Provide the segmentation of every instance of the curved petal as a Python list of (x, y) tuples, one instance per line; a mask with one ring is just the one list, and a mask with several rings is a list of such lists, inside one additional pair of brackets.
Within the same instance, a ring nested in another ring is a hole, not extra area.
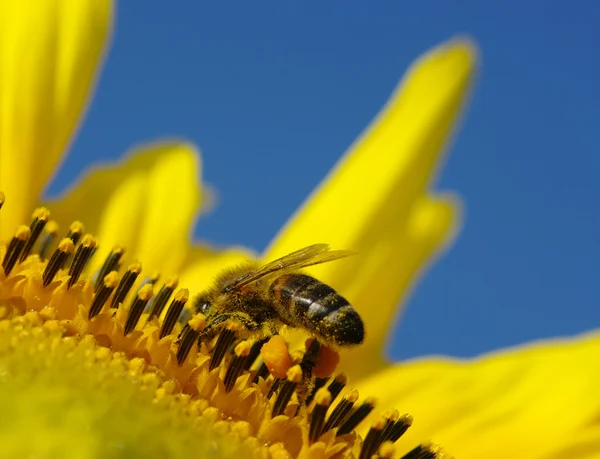
[[(426, 192), (432, 181), (443, 150), (450, 136), (467, 94), (475, 63), (475, 51), (471, 43), (463, 40), (455, 40), (428, 53), (414, 65), (385, 108), (363, 135), (357, 141), (326, 180), (281, 232), (267, 252), (266, 258), (272, 259), (306, 245), (318, 242), (328, 243), (335, 248), (351, 249), (358, 252), (358, 256), (339, 262), (324, 264), (311, 271), (320, 278), (335, 287), (353, 303), (366, 320), (367, 340), (361, 351), (368, 355), (380, 355), (385, 336), (398, 302), (402, 297), (410, 280), (430, 255), (438, 250), (441, 244), (447, 243), (454, 228), (453, 224), (444, 224), (447, 233), (435, 238), (437, 244), (410, 245), (414, 236), (411, 231), (423, 202), (427, 201)], [(452, 205), (444, 204), (432, 221), (453, 219)], [(375, 316), (382, 320), (375, 324)], [(376, 297), (378, 304), (371, 304)], [(386, 289), (380, 291), (383, 282)]]
[(59, 200), (47, 204), (52, 216), (64, 229), (75, 219), (82, 220), (87, 231), (97, 236), (100, 246), (93, 260), (92, 269), (97, 268), (115, 245), (122, 245), (127, 249), (125, 261), (137, 258), (144, 261), (143, 272), (151, 274), (157, 271), (166, 276), (178, 273), (186, 257), (193, 226), (200, 207), (201, 191), (199, 180), (199, 153), (191, 146), (184, 143), (164, 143), (143, 148), (131, 154), (121, 163), (98, 166)]
[(596, 364), (600, 351), (600, 334), (597, 332), (574, 339), (546, 341), (502, 352), (496, 352), (471, 361), (436, 360), (430, 359), (397, 364), (360, 382), (358, 389), (362, 396), (377, 395), (380, 408), (395, 407), (414, 416), (414, 422), (404, 438), (396, 444), (402, 449), (407, 449), (419, 442), (431, 440), (444, 446), (449, 453), (461, 458), (484, 458), (556, 459), (600, 457), (600, 398), (596, 395), (600, 380), (600, 365)]
[[(356, 304), (367, 327), (365, 344), (342, 352), (340, 371), (344, 371), (352, 380), (356, 381), (365, 375), (381, 368), (386, 363), (383, 350), (388, 331), (398, 312), (395, 307), (399, 300), (401, 294), (407, 295), (422, 271), (435, 261), (437, 252), (451, 240), (456, 233), (460, 222), (458, 201), (452, 196), (443, 195), (435, 197), (422, 198), (414, 204), (412, 212), (405, 226), (396, 233), (388, 236), (396, 241), (388, 246), (372, 247), (368, 262), (371, 266), (356, 266), (357, 270), (363, 270), (363, 275), (345, 288), (344, 293)], [(334, 285), (343, 281), (340, 273), (340, 277), (335, 278)], [(346, 266), (346, 270), (351, 271), (353, 266)], [(389, 238), (382, 232), (382, 239)]]
[(0, 239), (7, 240), (18, 225), (29, 221), (30, 215), (53, 171), (67, 147), (86, 105), (107, 40), (112, 22), (112, 2), (108, 0), (37, 0), (33, 2), (21, 2), (14, 0), (0, 2), (0, 186), (7, 198), (0, 223)]

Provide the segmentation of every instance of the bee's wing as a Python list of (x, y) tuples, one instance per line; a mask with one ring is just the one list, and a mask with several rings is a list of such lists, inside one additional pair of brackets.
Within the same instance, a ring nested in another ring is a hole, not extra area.
[(342, 258), (356, 254), (352, 251), (340, 250), (330, 251), (328, 244), (315, 244), (298, 250), (266, 264), (254, 271), (250, 272), (233, 282), (228, 289), (238, 288), (249, 284), (274, 273), (280, 273), (286, 271), (292, 271)]

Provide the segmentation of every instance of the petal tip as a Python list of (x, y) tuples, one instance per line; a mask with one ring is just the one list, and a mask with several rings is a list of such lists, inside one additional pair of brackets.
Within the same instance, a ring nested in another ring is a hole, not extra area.
[(469, 78), (475, 70), (479, 57), (479, 51), (476, 42), (471, 38), (465, 35), (459, 35), (449, 40), (434, 48), (417, 61), (415, 67), (417, 69), (425, 69), (423, 68), (448, 75), (459, 75), (463, 77)]
[(456, 53), (463, 56), (469, 60), (474, 62), (477, 61), (479, 54), (479, 50), (478, 46), (476, 42), (473, 38), (468, 35), (457, 35), (449, 40), (445, 45), (448, 50), (452, 50)]
[(451, 242), (459, 232), (462, 222), (463, 206), (461, 200), (457, 195), (446, 193), (446, 194), (435, 196), (431, 196), (423, 200), (416, 209), (415, 213), (411, 222), (411, 233), (418, 236), (420, 240), (442, 241)]
[(202, 164), (202, 155), (201, 151), (193, 142), (183, 139), (165, 137), (145, 143), (136, 145), (127, 152), (125, 156), (130, 159), (139, 157), (141, 161), (148, 164), (158, 160), (158, 167), (164, 167), (165, 162), (184, 170), (201, 170)]

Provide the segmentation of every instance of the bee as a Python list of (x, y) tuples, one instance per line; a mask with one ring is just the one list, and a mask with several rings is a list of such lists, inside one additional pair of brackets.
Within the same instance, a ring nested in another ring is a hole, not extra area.
[(352, 255), (354, 252), (339, 250), (332, 251), (327, 244), (314, 244), (293, 252), (269, 263), (262, 265), (251, 263), (229, 271), (218, 277), (213, 288), (197, 297), (195, 301), (196, 310), (206, 315), (206, 324), (200, 339), (212, 336), (226, 324), (232, 321), (239, 323), (250, 334), (262, 338), (277, 334), (282, 325), (305, 330), (319, 341), (331, 347), (345, 347), (361, 344), (364, 339), (364, 325), (360, 316), (348, 301), (327, 284), (299, 271), (302, 268), (336, 260)]

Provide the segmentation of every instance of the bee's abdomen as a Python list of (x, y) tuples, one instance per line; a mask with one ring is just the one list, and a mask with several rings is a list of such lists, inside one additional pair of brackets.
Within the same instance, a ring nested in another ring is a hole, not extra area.
[(318, 321), (324, 317), (329, 313), (349, 304), (345, 299), (338, 294), (334, 289), (310, 276), (302, 274), (289, 274), (279, 277), (271, 286), (271, 291), (282, 307), (297, 319), (302, 318), (306, 318), (311, 321)]
[(292, 326), (301, 326), (326, 340), (341, 345), (360, 344), (364, 339), (364, 328), (361, 318), (345, 298), (340, 295), (331, 287), (310, 276), (302, 274), (287, 274), (276, 279), (270, 286), (270, 293), (275, 300), (275, 305), (280, 316)]

